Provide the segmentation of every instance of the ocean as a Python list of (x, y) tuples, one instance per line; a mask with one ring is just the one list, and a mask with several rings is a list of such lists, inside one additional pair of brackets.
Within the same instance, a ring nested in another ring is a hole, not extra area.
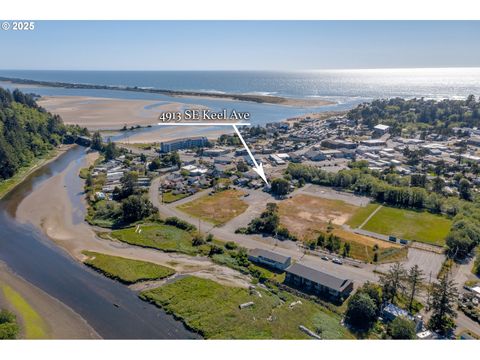
[[(205, 105), (215, 111), (230, 109), (250, 112), (253, 124), (262, 124), (316, 111), (347, 110), (363, 102), (378, 98), (401, 97), (405, 98), (422, 97), (434, 99), (465, 99), (469, 94), (480, 95), (480, 68), (432, 68), (430, 69), (397, 69), (351, 70), (289, 71), (284, 72), (272, 71), (50, 71), (0, 70), (0, 76), (26, 79), (102, 85), (131, 86), (160, 89), (247, 94), (260, 94), (299, 98), (318, 98), (335, 101), (335, 105), (310, 108), (261, 104), (226, 100), (194, 98), (175, 98), (165, 95), (106, 90), (68, 89), (33, 86), (22, 86), (23, 91), (36, 93), (40, 95), (74, 95), (131, 99), (143, 99)], [(16, 86), (4, 83), (0, 85), (12, 88)]]
[(339, 101), (359, 97), (368, 99), (390, 97), (422, 97), (439, 99), (444, 98), (463, 98), (471, 94), (480, 94), (480, 68), (432, 68), (430, 69), (391, 69), (345, 70), (293, 71), (282, 72), (274, 71), (38, 71), (16, 70), (0, 70), (0, 76), (39, 80), (103, 85), (134, 86), (160, 89), (251, 94), (261, 94), (303, 98), (318, 97)]

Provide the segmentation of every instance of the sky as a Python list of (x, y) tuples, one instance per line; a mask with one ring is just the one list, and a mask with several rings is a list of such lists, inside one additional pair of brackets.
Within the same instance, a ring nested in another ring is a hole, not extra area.
[(405, 68), (441, 67), (480, 67), (480, 47), (477, 42), (480, 31), (480, 21), (460, 22), (448, 21), (223, 21), (40, 21), (35, 23), (35, 31), (0, 30), (0, 69), (43, 70), (301, 70), (324, 69)]

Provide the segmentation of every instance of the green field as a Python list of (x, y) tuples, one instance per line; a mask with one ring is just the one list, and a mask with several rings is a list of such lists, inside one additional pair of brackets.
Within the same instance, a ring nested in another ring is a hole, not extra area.
[(192, 246), (192, 237), (190, 233), (186, 231), (173, 226), (161, 224), (140, 225), (141, 232), (135, 232), (137, 227), (132, 227), (124, 229), (112, 231), (111, 236), (121, 241), (129, 244), (157, 249), (167, 252), (179, 252), (191, 255), (196, 255), (199, 249)]
[[(451, 220), (443, 216), (434, 214), (428, 212), (403, 209), (383, 206), (361, 229), (390, 236), (391, 235), (399, 238), (427, 243), (441, 246), (445, 245), (445, 239), (449, 231), (452, 224)], [(362, 207), (360, 215), (355, 214), (348, 223), (352, 228), (359, 225), (371, 214)], [(372, 205), (370, 209), (372, 211), (376, 209)]]
[(380, 204), (374, 203), (369, 203), (367, 206), (358, 208), (358, 209), (351, 217), (347, 222), (348, 225), (353, 228), (357, 228), (365, 221), (368, 216), (380, 206)]
[[(354, 337), (340, 323), (340, 317), (319, 305), (310, 301), (296, 297), (286, 292), (281, 292), (277, 295), (271, 292), (258, 288), (262, 296), (251, 294), (248, 289), (223, 286), (211, 280), (197, 278), (192, 276), (188, 276), (158, 288), (142, 292), (140, 297), (145, 300), (153, 302), (179, 318), (191, 329), (210, 339), (302, 339), (309, 338), (306, 334), (299, 330), (299, 325), (303, 325), (316, 332), (324, 339), (341, 339)], [(240, 309), (239, 304), (254, 301), (253, 307)], [(290, 304), (298, 299), (303, 303), (289, 308)]]
[(7, 302), (22, 321), (21, 322), (24, 333), (24, 337), (27, 339), (45, 339), (49, 337), (46, 323), (40, 316), (22, 296), (8, 285), (2, 285), (3, 294)]
[(161, 200), (165, 203), (172, 203), (179, 200), (183, 199), (191, 195), (183, 193), (178, 194), (174, 194), (170, 191), (168, 192), (166, 192), (161, 195)]
[(87, 265), (102, 273), (108, 277), (118, 280), (124, 283), (131, 284), (140, 281), (161, 279), (172, 275), (176, 272), (173, 269), (149, 262), (135, 260), (88, 251), (82, 252), (89, 258), (83, 262)]
[(207, 195), (187, 203), (177, 206), (178, 209), (190, 215), (212, 223), (215, 225), (221, 225), (241, 214), (249, 207), (241, 198), (245, 193), (241, 191), (231, 189), (218, 192), (212, 195)]

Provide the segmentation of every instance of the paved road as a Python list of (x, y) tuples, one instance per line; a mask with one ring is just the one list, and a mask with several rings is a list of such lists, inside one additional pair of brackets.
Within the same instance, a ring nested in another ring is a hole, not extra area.
[(371, 199), (367, 197), (363, 196), (359, 196), (354, 194), (343, 191), (338, 191), (332, 188), (313, 184), (308, 184), (303, 187), (296, 190), (293, 194), (302, 194), (333, 200), (340, 200), (346, 203), (351, 205), (363, 207), (370, 203)]
[(149, 197), (152, 202), (159, 210), (162, 215), (167, 216), (175, 216), (183, 220), (200, 227), (203, 233), (210, 233), (220, 240), (227, 241), (232, 241), (248, 249), (260, 248), (274, 251), (287, 256), (291, 256), (295, 260), (305, 262), (338, 276), (348, 278), (354, 281), (356, 286), (360, 285), (367, 281), (378, 281), (378, 276), (373, 271), (375, 266), (364, 264), (360, 267), (351, 266), (347, 264), (341, 265), (337, 265), (329, 261), (322, 260), (319, 256), (309, 254), (305, 254), (305, 249), (299, 247), (297, 243), (289, 240), (281, 241), (268, 236), (235, 234), (234, 231), (237, 227), (237, 224), (244, 226), (254, 217), (264, 210), (266, 201), (274, 201), (268, 194), (264, 194), (258, 191), (244, 190), (252, 194), (244, 199), (250, 206), (243, 215), (220, 227), (215, 226), (210, 223), (200, 220), (176, 209), (179, 204), (204, 196), (208, 196), (209, 190), (203, 191), (185, 199), (169, 204), (162, 204), (159, 199), (159, 193), (158, 188), (160, 184), (161, 178), (156, 178), (152, 182), (149, 192)]

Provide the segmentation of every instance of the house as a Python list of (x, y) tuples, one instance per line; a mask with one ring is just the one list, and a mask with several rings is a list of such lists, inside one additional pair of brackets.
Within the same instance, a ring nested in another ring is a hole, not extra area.
[(380, 136), (385, 134), (388, 133), (390, 126), (382, 124), (377, 124), (379, 125), (374, 126), (374, 133)]
[(216, 157), (228, 154), (230, 151), (229, 149), (223, 148), (220, 148), (216, 149), (206, 149), (203, 151), (203, 155), (209, 157)]
[(326, 160), (326, 155), (321, 151), (311, 149), (304, 153), (304, 155), (305, 157), (312, 161), (321, 161)]
[(366, 140), (363, 140), (360, 142), (361, 144), (362, 145), (370, 147), (382, 147), (386, 146), (386, 141), (379, 139), (370, 139)]
[(387, 321), (392, 321), (396, 318), (400, 316), (408, 319), (413, 321), (415, 320), (413, 316), (407, 311), (396, 306), (390, 303), (388, 303), (383, 309), (382, 314), (382, 318)]
[(191, 176), (197, 176), (206, 174), (208, 171), (208, 169), (198, 167), (194, 165), (187, 165), (180, 168), (183, 170), (188, 171), (190, 177)]
[(333, 149), (355, 149), (357, 146), (357, 144), (353, 142), (344, 140), (334, 139), (327, 139), (323, 141), (322, 140), (321, 144), (323, 147)]
[(232, 158), (227, 156), (219, 156), (214, 160), (214, 164), (228, 164), (232, 163)]
[(295, 263), (286, 269), (286, 274), (285, 283), (293, 287), (306, 292), (325, 296), (332, 299), (342, 301), (349, 296), (353, 289), (353, 281), (335, 276), (322, 270), (299, 263)]
[(112, 172), (108, 172), (107, 175), (107, 182), (112, 182), (118, 180), (119, 180), (123, 177), (124, 173), (124, 171), (116, 171)]
[(275, 252), (270, 251), (256, 248), (250, 251), (248, 255), (248, 259), (253, 262), (263, 265), (266, 265), (273, 268), (280, 270), (285, 270), (291, 263), (291, 257), (282, 255)]
[(286, 162), (281, 158), (277, 155), (273, 154), (270, 154), (269, 156), (270, 160), (271, 160), (277, 165), (284, 165)]

